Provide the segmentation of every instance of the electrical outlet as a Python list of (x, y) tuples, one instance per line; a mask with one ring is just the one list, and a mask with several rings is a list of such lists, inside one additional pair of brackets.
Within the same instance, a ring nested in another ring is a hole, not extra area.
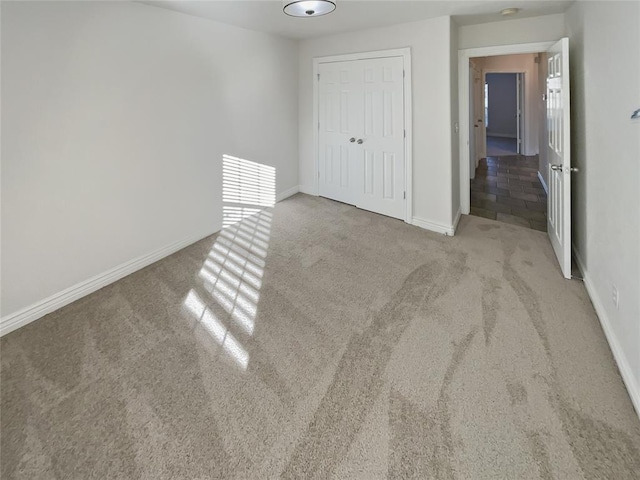
[(619, 307), (619, 293), (617, 288), (616, 285), (613, 285), (612, 290), (612, 300), (615, 307), (617, 310)]

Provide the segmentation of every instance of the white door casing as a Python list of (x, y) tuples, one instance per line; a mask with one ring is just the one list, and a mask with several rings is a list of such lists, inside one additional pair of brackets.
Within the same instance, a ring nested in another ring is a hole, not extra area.
[(469, 113), (470, 122), (469, 129), (470, 140), (469, 141), (469, 170), (470, 178), (474, 180), (476, 169), (480, 160), (485, 157), (484, 150), (485, 136), (486, 134), (484, 108), (484, 85), (480, 69), (474, 64), (470, 62), (469, 77), (470, 92)]
[(469, 157), (470, 163), (469, 168), (471, 180), (475, 178), (475, 162), (477, 149), (476, 145), (477, 137), (477, 121), (475, 105), (476, 105), (476, 84), (475, 77), (476, 69), (474, 65), (470, 65), (469, 76), (469, 93), (471, 101), (469, 103), (469, 116), (470, 120), (469, 131), (470, 139), (468, 147), (469, 149)]
[(405, 149), (404, 126), (404, 57), (373, 58), (338, 62), (326, 62), (318, 65), (318, 150), (319, 194), (328, 198), (355, 205), (361, 208), (397, 218), (406, 219), (405, 196)]
[(548, 134), (547, 138), (548, 174), (548, 186), (549, 190), (548, 201), (547, 229), (549, 237), (563, 274), (567, 278), (571, 278), (571, 202), (570, 115), (569, 61), (568, 38), (564, 38), (548, 49), (548, 67), (546, 93), (546, 117)]
[(474, 118), (475, 142), (475, 156), (469, 167), (474, 170), (474, 175), (480, 160), (486, 157), (486, 131), (484, 105), (485, 102), (483, 77), (480, 69), (474, 66), (473, 70), (474, 92), (473, 100), (474, 108)]
[(536, 53), (545, 51), (552, 46), (554, 42), (538, 42), (536, 43), (503, 45), (462, 49), (458, 53), (458, 84), (460, 131), (459, 142), (460, 164), (460, 202), (462, 214), (469, 214), (470, 208), (470, 169), (469, 150), (470, 133), (469, 104), (470, 100), (469, 85), (469, 60), (478, 57), (532, 53)]
[(516, 73), (516, 120), (517, 142), (517, 153), (523, 155), (524, 155), (524, 123), (523, 119), (524, 117), (523, 113), (524, 103), (524, 73)]

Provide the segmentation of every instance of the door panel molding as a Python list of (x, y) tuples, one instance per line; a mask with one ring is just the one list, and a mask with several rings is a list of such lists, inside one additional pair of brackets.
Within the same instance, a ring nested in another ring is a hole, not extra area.
[(314, 162), (314, 194), (319, 195), (320, 150), (319, 139), (320, 112), (319, 91), (319, 82), (318, 77), (321, 65), (327, 63), (348, 62), (356, 60), (365, 60), (398, 57), (403, 58), (404, 73), (403, 77), (404, 103), (404, 160), (404, 190), (406, 197), (404, 212), (404, 222), (412, 223), (413, 214), (412, 153), (412, 101), (411, 80), (412, 76), (411, 69), (411, 47), (397, 49), (364, 52), (351, 54), (317, 57), (313, 59), (313, 116), (315, 124), (313, 128)]
[(547, 73), (546, 86), (547, 103), (546, 114), (548, 133), (546, 145), (548, 162), (548, 185), (549, 189), (548, 206), (548, 235), (565, 278), (571, 279), (571, 174), (570, 115), (569, 50), (568, 38), (563, 38), (547, 50), (549, 66)]

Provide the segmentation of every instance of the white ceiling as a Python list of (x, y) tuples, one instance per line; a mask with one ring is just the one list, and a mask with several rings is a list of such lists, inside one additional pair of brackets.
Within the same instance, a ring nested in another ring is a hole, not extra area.
[[(544, 15), (564, 12), (573, 1), (551, 0), (504, 1), (484, 0), (469, 1), (463, 0), (429, 0), (415, 1), (393, 0), (336, 0), (337, 8), (333, 13), (325, 16), (312, 18), (292, 18), (282, 12), (282, 0), (144, 0), (143, 3), (254, 30), (280, 35), (291, 38), (301, 39), (390, 25), (446, 15), (451, 15), (459, 25), (465, 25)], [(521, 11), (509, 17), (502, 17), (498, 11), (509, 7), (519, 7)]]

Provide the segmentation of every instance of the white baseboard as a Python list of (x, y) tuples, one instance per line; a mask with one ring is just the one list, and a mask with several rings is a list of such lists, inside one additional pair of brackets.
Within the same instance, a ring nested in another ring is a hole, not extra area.
[(597, 292), (588, 272), (581, 258), (577, 253), (575, 246), (572, 246), (575, 260), (578, 267), (583, 277), (584, 284), (598, 317), (621, 375), (637, 414), (640, 418), (640, 387), (638, 380), (635, 376), (627, 358), (616, 336), (601, 299)]
[(549, 194), (548, 187), (543, 178), (540, 172), (538, 171), (537, 175), (547, 195)]
[(318, 192), (317, 192), (315, 187), (303, 185), (299, 185), (299, 192), (302, 193), (315, 196), (318, 196)]
[(453, 231), (452, 235), (455, 235), (455, 231), (456, 231), (460, 220), (462, 215), (461, 208), (458, 208), (456, 215), (453, 222)]
[(279, 194), (276, 195), (276, 202), (279, 202), (289, 197), (294, 195), (300, 191), (298, 186), (297, 185), (284, 191)]
[(48, 297), (14, 313), (5, 316), (0, 319), (0, 337), (38, 319), (45, 315), (65, 306), (110, 284), (190, 245), (219, 231), (219, 227), (173, 243), (124, 263)]
[(453, 236), (455, 231), (454, 225), (447, 225), (434, 222), (414, 216), (412, 219), (411, 224), (417, 226), (421, 228), (446, 235)]

